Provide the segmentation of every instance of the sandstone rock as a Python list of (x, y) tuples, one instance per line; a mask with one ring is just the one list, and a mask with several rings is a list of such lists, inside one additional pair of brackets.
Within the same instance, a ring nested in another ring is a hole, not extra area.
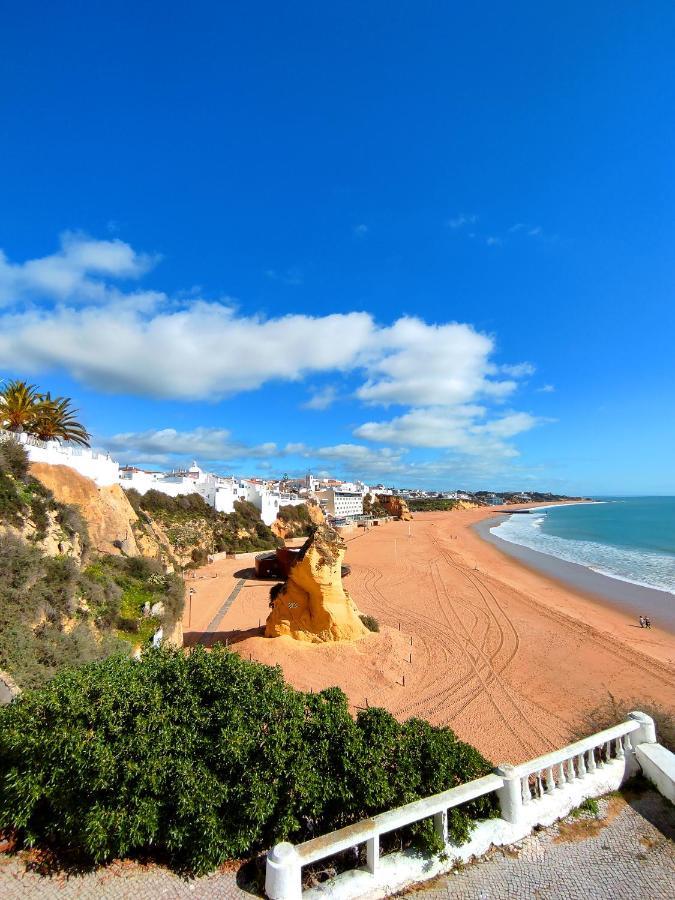
[(183, 647), (183, 633), (182, 622), (179, 620), (172, 623), (163, 623), (163, 636), (162, 645), (178, 649)]
[(165, 610), (164, 605), (160, 600), (151, 606), (150, 611), (150, 615), (161, 618), (164, 614)]
[(413, 516), (409, 509), (406, 501), (400, 497), (389, 495), (377, 494), (377, 501), (386, 508), (389, 515), (404, 521), (412, 520)]
[(344, 542), (333, 528), (323, 523), (307, 542), (299, 559), (292, 567), (288, 579), (275, 599), (273, 608), (266, 622), (265, 637), (287, 635), (296, 639), (314, 643), (358, 639), (367, 635), (368, 631), (359, 618), (358, 610), (343, 586), (341, 576), (341, 567), (346, 548)]
[(57, 501), (78, 506), (88, 527), (92, 548), (101, 552), (119, 555), (122, 547), (128, 556), (139, 556), (132, 526), (137, 517), (119, 484), (100, 488), (93, 481), (69, 467), (44, 463), (31, 463), (30, 473), (50, 489)]

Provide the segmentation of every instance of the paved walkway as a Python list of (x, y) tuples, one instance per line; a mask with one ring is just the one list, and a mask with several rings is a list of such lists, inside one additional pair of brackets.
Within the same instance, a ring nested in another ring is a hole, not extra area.
[[(675, 814), (672, 806), (650, 789), (642, 793), (631, 793), (600, 800), (599, 819), (587, 814), (576, 819), (571, 817), (554, 827), (534, 834), (516, 845), (496, 851), (482, 861), (403, 893), (415, 900), (458, 898), (465, 900), (535, 900), (671, 900), (675, 895)], [(145, 900), (187, 898), (250, 900), (257, 889), (237, 871), (224, 871), (189, 882), (160, 867), (124, 862), (81, 875), (54, 874), (48, 877), (26, 867), (24, 859), (0, 854), (0, 897), (4, 900), (69, 900), (73, 898), (100, 900)]]
[(675, 810), (658, 793), (649, 790), (642, 793), (619, 795), (599, 801), (599, 819), (587, 813), (578, 818), (570, 817), (552, 828), (535, 833), (512, 847), (497, 850), (479, 862), (403, 893), (418, 900), (440, 900), (445, 897), (460, 900), (598, 900), (671, 900), (675, 895)]

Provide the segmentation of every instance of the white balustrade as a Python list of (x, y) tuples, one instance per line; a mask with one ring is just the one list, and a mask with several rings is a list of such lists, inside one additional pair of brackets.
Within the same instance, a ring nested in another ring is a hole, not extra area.
[[(436, 795), (421, 799), (295, 846), (287, 842), (276, 845), (267, 857), (266, 894), (273, 900), (298, 900), (302, 893), (302, 867), (358, 846), (365, 845), (366, 867), (349, 873), (354, 877), (341, 883), (349, 886), (330, 895), (342, 897), (356, 897), (373, 889), (375, 883), (363, 883), (359, 878), (373, 878), (389, 892), (413, 880), (423, 880), (442, 870), (442, 863), (414, 863), (407, 859), (408, 872), (416, 864), (415, 875), (406, 877), (397, 866), (405, 854), (395, 853), (380, 856), (380, 839), (382, 835), (431, 817), (437, 834), (454, 857), (484, 853), (491, 844), (505, 844), (524, 837), (536, 823), (548, 824), (564, 815), (585, 797), (599, 796), (608, 790), (608, 784), (618, 785), (638, 767), (634, 762), (636, 747), (643, 743), (656, 743), (653, 721), (643, 713), (635, 712), (626, 721), (575, 743), (517, 766), (501, 765), (492, 774)], [(493, 792), (497, 795), (502, 817), (477, 823), (475, 831), (482, 836), (460, 847), (448, 843), (448, 809)]]

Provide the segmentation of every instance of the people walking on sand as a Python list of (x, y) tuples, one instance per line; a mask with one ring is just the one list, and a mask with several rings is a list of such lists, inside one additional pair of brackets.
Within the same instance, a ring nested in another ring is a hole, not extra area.
[(643, 628), (645, 627), (645, 617), (641, 615), (639, 617), (640, 627)]
[(646, 617), (645, 618), (645, 627), (649, 629), (651, 628), (651, 622), (650, 618)]

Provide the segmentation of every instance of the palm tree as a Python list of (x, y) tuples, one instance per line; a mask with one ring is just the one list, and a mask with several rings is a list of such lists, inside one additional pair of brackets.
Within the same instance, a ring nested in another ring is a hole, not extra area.
[(70, 399), (63, 397), (52, 398), (49, 392), (41, 396), (41, 402), (31, 423), (29, 431), (43, 441), (60, 440), (88, 447), (90, 446), (90, 435), (76, 417), (79, 411), (72, 408)]
[(0, 391), (0, 427), (10, 431), (19, 432), (31, 432), (31, 425), (35, 418), (36, 414), (43, 404), (43, 396), (35, 385), (29, 384), (23, 381), (14, 380), (7, 383), (5, 387)]

